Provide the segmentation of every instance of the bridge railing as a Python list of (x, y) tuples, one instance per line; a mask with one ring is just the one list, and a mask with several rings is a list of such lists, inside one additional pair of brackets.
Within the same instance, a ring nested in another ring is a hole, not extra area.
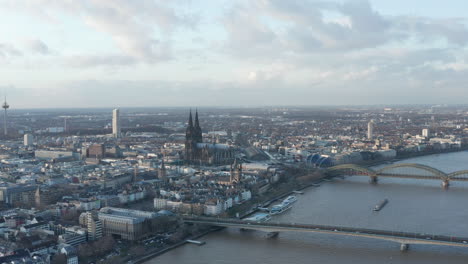
[(289, 228), (296, 229), (314, 229), (322, 231), (354, 233), (359, 233), (369, 235), (384, 236), (406, 238), (425, 240), (432, 240), (448, 242), (468, 244), (468, 238), (458, 237), (443, 235), (436, 235), (423, 233), (409, 232), (386, 230), (381, 230), (364, 228), (336, 226), (320, 225), (311, 224), (291, 223), (269, 222), (260, 222), (243, 220), (228, 218), (195, 217), (185, 217), (184, 221), (210, 224), (214, 225), (219, 224), (219, 225), (226, 224), (234, 224), (244, 226), (255, 226), (268, 228), (269, 227)]

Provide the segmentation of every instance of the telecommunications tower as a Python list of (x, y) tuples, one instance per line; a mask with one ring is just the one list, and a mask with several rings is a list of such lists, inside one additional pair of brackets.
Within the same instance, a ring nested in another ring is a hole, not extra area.
[(7, 110), (9, 107), (8, 103), (7, 102), (6, 97), (5, 95), (5, 99), (3, 104), (2, 107), (4, 110), (4, 134), (6, 137), (7, 133)]

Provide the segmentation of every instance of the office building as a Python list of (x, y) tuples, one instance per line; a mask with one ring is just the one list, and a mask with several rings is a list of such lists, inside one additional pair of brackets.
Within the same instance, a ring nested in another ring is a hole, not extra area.
[(119, 138), (120, 138), (121, 134), (120, 121), (120, 114), (119, 109), (114, 109), (113, 111), (112, 128), (112, 133), (114, 137)]
[(24, 137), (24, 146), (32, 146), (33, 144), (33, 135), (31, 134), (25, 134)]
[(131, 240), (137, 240), (147, 235), (156, 230), (156, 221), (154, 221), (158, 216), (156, 212), (151, 212), (111, 207), (103, 207), (98, 214), (98, 219), (102, 222), (103, 235), (112, 235), (121, 237), (122, 239)]
[(87, 157), (89, 158), (100, 159), (104, 158), (105, 152), (105, 148), (103, 144), (94, 144), (90, 146), (89, 146), (87, 150)]
[(34, 153), (36, 159), (41, 160), (54, 160), (62, 161), (71, 160), (75, 160), (79, 159), (79, 154), (71, 151), (50, 150), (36, 150)]
[(371, 120), (368, 124), (367, 138), (370, 140), (373, 139), (374, 127), (375, 123), (374, 125), (374, 120)]
[[(83, 212), (84, 216), (84, 226), (86, 226), (87, 230), (88, 237), (88, 241), (94, 241), (100, 239), (103, 235), (103, 230), (101, 221), (98, 218), (97, 212), (95, 211), (92, 211), (84, 213)], [(80, 218), (82, 217), (80, 214)]]
[(430, 130), (426, 128), (427, 129), (423, 129), (422, 132), (422, 136), (426, 138), (429, 138), (430, 134)]
[(11, 205), (17, 205), (21, 204), (26, 205), (33, 205), (35, 201), (36, 186), (32, 185), (19, 185), (15, 184), (5, 183), (0, 186), (0, 203), (3, 203)]

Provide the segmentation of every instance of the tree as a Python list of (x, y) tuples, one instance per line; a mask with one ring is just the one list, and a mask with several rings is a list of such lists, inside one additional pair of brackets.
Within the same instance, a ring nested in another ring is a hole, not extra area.
[(90, 244), (86, 243), (87, 244), (80, 244), (78, 250), (78, 254), (79, 258), (84, 259), (85, 259), (92, 256), (94, 254), (94, 250), (92, 246)]
[(106, 253), (114, 248), (116, 242), (112, 236), (105, 236), (94, 242), (93, 245), (94, 248), (97, 254), (101, 254)]
[(124, 263), (126, 262), (124, 258), (120, 256), (116, 256), (112, 257), (108, 259), (104, 260), (105, 261), (101, 263), (103, 264), (109, 264)]
[(144, 255), (144, 254), (146, 251), (144, 247), (142, 246), (135, 246), (129, 249), (129, 253), (134, 256), (139, 256)]
[(51, 264), (66, 264), (67, 262), (67, 256), (64, 254), (60, 253), (55, 255), (54, 254), (53, 260), (52, 258)]

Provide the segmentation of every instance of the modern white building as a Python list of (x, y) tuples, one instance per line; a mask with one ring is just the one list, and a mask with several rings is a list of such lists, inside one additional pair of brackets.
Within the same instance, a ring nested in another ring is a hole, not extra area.
[(251, 199), (252, 197), (252, 195), (250, 191), (248, 190), (246, 190), (242, 192), (241, 195), (241, 200), (243, 201), (247, 201)]
[(426, 138), (429, 138), (430, 134), (430, 130), (426, 128), (424, 129), (422, 129), (422, 136)]
[(32, 146), (34, 142), (33, 143), (34, 139), (32, 134), (25, 134), (24, 137), (24, 146)]
[(166, 209), (167, 205), (167, 199), (161, 198), (154, 198), (153, 203), (154, 201), (154, 208), (160, 210)]
[(371, 120), (368, 124), (367, 138), (370, 140), (373, 139), (374, 124), (374, 120)]
[(94, 212), (87, 212), (86, 215), (86, 224), (88, 239), (90, 241), (95, 241), (102, 237), (103, 235), (102, 222), (97, 218), (97, 214), (94, 214)]
[(112, 127), (113, 131), (112, 133), (114, 137), (119, 138), (120, 138), (121, 134), (120, 119), (120, 114), (119, 109), (114, 109), (113, 112)]
[(48, 150), (37, 150), (36, 149), (35, 154), (36, 159), (42, 160), (61, 159), (76, 159), (80, 156), (71, 151)]
[(209, 201), (204, 205), (204, 214), (209, 216), (213, 216), (221, 214), (223, 211), (223, 203), (216, 199), (217, 200)]
[(156, 228), (157, 223), (152, 220), (158, 217), (158, 213), (137, 210), (109, 207), (105, 207), (100, 210), (98, 214), (98, 218), (102, 224), (103, 232), (104, 235), (115, 235), (127, 240), (137, 240), (146, 235)]

